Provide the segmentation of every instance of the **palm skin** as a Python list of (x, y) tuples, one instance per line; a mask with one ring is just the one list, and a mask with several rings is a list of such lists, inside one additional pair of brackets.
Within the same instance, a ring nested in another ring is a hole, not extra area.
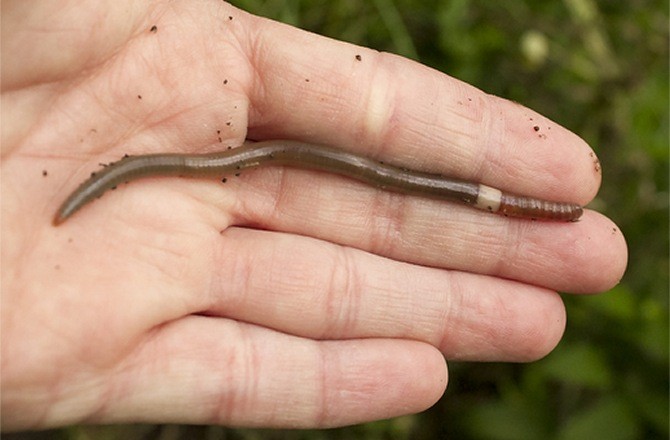
[(322, 427), (346, 425), (420, 411), (436, 402), (448, 384), (445, 359), (527, 361), (544, 356), (558, 343), (565, 326), (565, 311), (558, 291), (577, 293), (604, 291), (619, 281), (626, 264), (626, 242), (610, 220), (590, 210), (575, 224), (511, 220), (452, 204), (386, 193), (346, 179), (322, 173), (275, 168), (250, 171), (227, 181), (164, 178), (148, 179), (108, 193), (57, 228), (50, 221), (58, 205), (92, 170), (125, 154), (168, 152), (205, 153), (240, 144), (245, 139), (289, 138), (332, 145), (410, 167), (448, 174), (539, 197), (587, 203), (596, 193), (601, 180), (590, 148), (575, 135), (528, 109), (484, 93), (443, 74), (401, 58), (330, 40), (247, 14), (223, 2), (205, 2), (41, 2), (2, 2), (2, 119), (2, 428), (10, 430), (59, 426), (73, 423), (156, 422), (208, 423), (273, 427)]

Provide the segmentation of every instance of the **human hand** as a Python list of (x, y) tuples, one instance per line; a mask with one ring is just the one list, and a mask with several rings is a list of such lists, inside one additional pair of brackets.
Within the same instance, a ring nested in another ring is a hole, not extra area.
[(3, 3), (2, 121), (2, 429), (42, 428), (74, 423), (155, 422), (207, 423), (275, 427), (327, 427), (361, 422), (419, 411), (433, 404), (445, 390), (446, 359), (526, 361), (546, 355), (560, 339), (566, 321), (558, 290), (579, 293), (605, 290), (618, 281), (627, 262), (624, 238), (607, 218), (589, 210), (578, 223), (530, 222), (489, 215), (459, 205), (387, 193), (329, 174), (277, 168), (250, 171), (228, 182), (182, 179), (151, 179), (111, 192), (56, 229), (49, 222), (60, 202), (99, 164), (130, 154), (157, 152), (211, 152), (252, 139), (289, 138), (331, 145), (412, 168), (449, 174), (536, 197), (588, 203), (601, 183), (591, 150), (578, 137), (524, 107), (495, 97), (406, 59), (326, 39), (246, 14), (222, 2), (159, 2), (150, 6), (116, 1), (103, 5), (99, 2)]

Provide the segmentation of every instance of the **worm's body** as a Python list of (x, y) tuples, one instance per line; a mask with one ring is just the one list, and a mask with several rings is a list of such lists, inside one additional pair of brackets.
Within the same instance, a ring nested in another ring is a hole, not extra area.
[(511, 216), (536, 219), (572, 221), (576, 220), (582, 215), (582, 208), (576, 204), (546, 201), (533, 198), (508, 194), (482, 184), (444, 177), (440, 175), (407, 170), (373, 160), (365, 157), (328, 147), (290, 141), (265, 141), (256, 143), (247, 143), (243, 146), (218, 153), (200, 155), (160, 154), (126, 157), (93, 174), (70, 195), (59, 208), (53, 220), (54, 225), (60, 224), (86, 204), (117, 185), (144, 177), (157, 176), (181, 176), (220, 177), (241, 172), (240, 170), (264, 166), (276, 165), (324, 171), (346, 176), (385, 190), (431, 198), (455, 201), (480, 209)]

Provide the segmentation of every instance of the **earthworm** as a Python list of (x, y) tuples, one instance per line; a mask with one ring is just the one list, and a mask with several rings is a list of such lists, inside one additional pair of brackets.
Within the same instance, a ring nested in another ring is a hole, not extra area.
[(243, 146), (215, 153), (198, 155), (172, 154), (155, 154), (135, 156), (127, 156), (95, 173), (78, 187), (60, 206), (53, 219), (53, 225), (59, 225), (92, 200), (100, 196), (106, 191), (122, 183), (153, 176), (223, 176), (230, 173), (239, 174), (240, 170), (273, 165), (323, 171), (346, 176), (385, 190), (436, 199), (455, 201), (483, 210), (521, 218), (566, 221), (576, 221), (581, 215), (583, 210), (579, 204), (549, 201), (507, 193), (483, 184), (422, 172), (409, 170), (329, 147), (292, 141), (274, 140), (259, 142), (247, 142)]

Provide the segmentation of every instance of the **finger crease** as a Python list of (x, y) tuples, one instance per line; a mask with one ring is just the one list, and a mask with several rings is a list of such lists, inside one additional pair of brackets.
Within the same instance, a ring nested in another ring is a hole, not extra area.
[(340, 247), (336, 253), (324, 305), (327, 318), (323, 336), (330, 338), (337, 338), (355, 331), (355, 324), (359, 321), (360, 289), (361, 283), (357, 266), (352, 253), (346, 248)]

